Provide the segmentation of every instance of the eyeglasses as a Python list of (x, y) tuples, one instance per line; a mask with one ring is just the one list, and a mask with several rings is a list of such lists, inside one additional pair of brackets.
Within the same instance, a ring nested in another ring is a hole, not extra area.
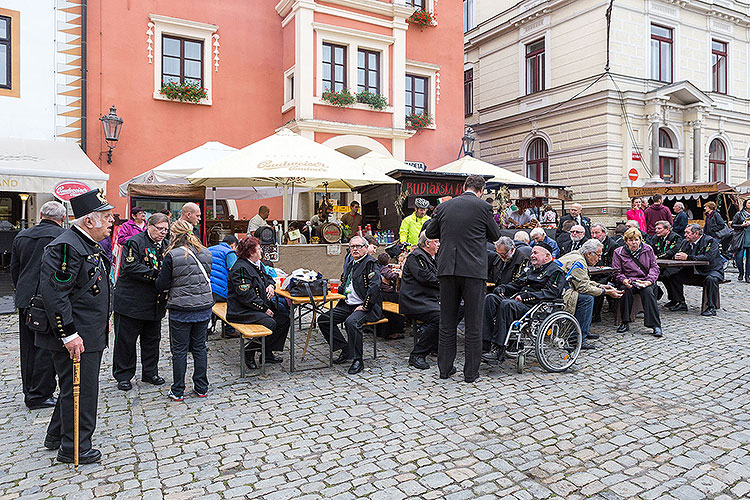
[(570, 233), (583, 233), (586, 231), (576, 230), (571, 230)]
[(164, 227), (156, 226), (151, 226), (153, 227), (160, 232), (165, 233), (169, 230), (169, 228), (168, 226)]
[(367, 247), (367, 245), (359, 244), (350, 244), (349, 247), (351, 249), (363, 248)]

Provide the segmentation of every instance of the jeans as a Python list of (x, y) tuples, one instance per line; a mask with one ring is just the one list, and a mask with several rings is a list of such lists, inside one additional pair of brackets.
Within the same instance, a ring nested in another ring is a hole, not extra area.
[(739, 273), (739, 277), (747, 277), (749, 273), (750, 269), (748, 269), (750, 266), (750, 247), (744, 247), (735, 252), (735, 263)]
[(585, 341), (589, 333), (592, 318), (594, 303), (594, 296), (579, 293), (575, 313), (575, 317), (580, 325), (582, 336), (582, 341)]
[(198, 322), (181, 322), (169, 318), (173, 372), (173, 383), (170, 391), (176, 396), (183, 396), (185, 388), (185, 377), (187, 366), (187, 355), (188, 351), (192, 353), (194, 366), (193, 380), (194, 390), (202, 395), (208, 391), (207, 366), (206, 333), (209, 320)]

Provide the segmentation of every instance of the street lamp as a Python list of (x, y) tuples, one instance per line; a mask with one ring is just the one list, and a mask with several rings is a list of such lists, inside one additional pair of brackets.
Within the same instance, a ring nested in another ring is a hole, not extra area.
[(472, 127), (466, 127), (464, 136), (462, 138), (462, 144), (461, 149), (459, 153), (458, 158), (460, 158), (462, 153), (466, 156), (473, 156), (474, 152), (474, 145), (475, 139)]
[(21, 229), (25, 229), (26, 225), (26, 203), (30, 195), (26, 193), (21, 193), (20, 192), (19, 197), (20, 198), (22, 203), (21, 222)]
[(123, 119), (117, 116), (115, 107), (113, 104), (108, 115), (100, 117), (104, 133), (104, 137), (109, 147), (107, 161), (108, 165), (112, 163), (112, 152), (117, 144), (123, 123)]

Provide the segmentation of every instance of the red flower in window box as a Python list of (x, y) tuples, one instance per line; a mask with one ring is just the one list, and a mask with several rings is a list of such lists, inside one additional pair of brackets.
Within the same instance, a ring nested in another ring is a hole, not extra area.
[(436, 26), (437, 24), (436, 16), (432, 12), (425, 10), (419, 9), (414, 12), (407, 20), (407, 22), (420, 26), (421, 28), (429, 26)]
[(170, 82), (166, 84), (163, 84), (159, 92), (170, 100), (177, 100), (181, 102), (188, 102), (197, 103), (206, 98), (208, 96), (206, 89), (195, 83), (182, 83)]
[(433, 124), (433, 120), (430, 114), (425, 112), (420, 114), (413, 113), (406, 116), (406, 127), (414, 130), (419, 131), (423, 129), (428, 127)]

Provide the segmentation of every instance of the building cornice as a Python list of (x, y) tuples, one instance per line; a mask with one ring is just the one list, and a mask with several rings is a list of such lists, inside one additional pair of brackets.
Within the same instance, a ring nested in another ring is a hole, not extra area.
[[(408, 6), (374, 0), (326, 0), (327, 3), (380, 15), (404, 19), (412, 15), (415, 9)], [(296, 4), (300, 4), (304, 3), (314, 9), (319, 6), (312, 0), (281, 0), (276, 4), (275, 9), (281, 17), (286, 17), (289, 12), (296, 9)]]
[(335, 33), (357, 38), (381, 42), (389, 45), (394, 43), (395, 37), (373, 33), (345, 27), (314, 22), (311, 27), (316, 31)]
[(288, 128), (297, 133), (305, 131), (328, 133), (340, 135), (350, 134), (391, 139), (407, 139), (411, 137), (416, 133), (414, 130), (398, 129), (387, 127), (379, 127), (312, 119), (314, 120), (293, 120), (279, 128)]

